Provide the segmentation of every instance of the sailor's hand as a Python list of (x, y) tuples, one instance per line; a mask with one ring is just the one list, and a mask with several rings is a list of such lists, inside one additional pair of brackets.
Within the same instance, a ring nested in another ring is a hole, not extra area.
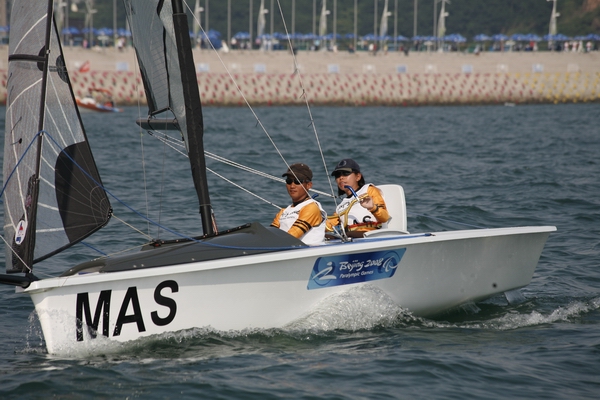
[(374, 208), (374, 203), (372, 198), (368, 196), (358, 199), (362, 207), (367, 208), (365, 209), (370, 210)]

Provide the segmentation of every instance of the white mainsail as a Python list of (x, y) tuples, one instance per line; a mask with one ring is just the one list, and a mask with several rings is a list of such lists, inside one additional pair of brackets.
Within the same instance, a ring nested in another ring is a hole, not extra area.
[(323, 41), (322, 42), (320, 49), (322, 51), (326, 51), (327, 47), (325, 36), (327, 35), (327, 16), (329, 12), (326, 8), (326, 0), (323, 0), (322, 4), (322, 8), (319, 21), (319, 41)]
[(322, 8), (320, 16), (319, 25), (319, 36), (324, 37), (327, 33), (327, 16), (328, 12), (326, 8), (326, 0), (323, 0), (322, 4)]
[(385, 37), (386, 37), (388, 29), (388, 18), (390, 14), (388, 11), (388, 0), (385, 0), (384, 7), (381, 18), (380, 29), (380, 47), (383, 51), (386, 40)]
[[(261, 39), (264, 34), (265, 25), (266, 25), (265, 19), (265, 15), (264, 0), (261, 0), (258, 17), (257, 24), (257, 38)], [(261, 42), (262, 44), (262, 39)]]
[(445, 3), (450, 3), (449, 0), (441, 0), (441, 8), (439, 16), (438, 28), (437, 35), (438, 38), (443, 38), (445, 35), (446, 31), (445, 22), (445, 18), (450, 14), (445, 11)]
[(381, 18), (380, 29), (380, 35), (382, 42), (387, 34), (388, 28), (388, 19), (389, 15), (388, 8), (388, 0), (385, 0), (384, 6)]
[(556, 0), (546, 0), (549, 1), (553, 1), (553, 5), (551, 17), (549, 27), (549, 35), (553, 36), (557, 35), (557, 17), (561, 15), (557, 12), (556, 4)]

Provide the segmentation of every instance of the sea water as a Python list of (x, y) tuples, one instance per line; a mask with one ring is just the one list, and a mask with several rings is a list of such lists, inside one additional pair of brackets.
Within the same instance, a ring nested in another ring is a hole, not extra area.
[[(598, 398), (600, 383), (600, 104), (569, 105), (393, 108), (258, 108), (252, 113), (244, 108), (204, 108), (206, 150), (277, 178), (286, 171), (285, 163), (305, 162), (314, 170), (314, 188), (326, 192), (317, 198), (329, 213), (336, 207), (328, 175), (339, 160), (350, 156), (358, 162), (368, 182), (402, 184), (406, 194), (410, 232), (531, 225), (555, 225), (559, 230), (549, 236), (531, 284), (520, 291), (513, 305), (500, 296), (431, 319), (415, 317), (370, 288), (353, 290), (330, 300), (284, 329), (217, 332), (205, 327), (140, 340), (120, 347), (116, 351), (58, 357), (48, 355), (30, 298), (0, 285), (0, 398), (261, 398), (378, 399), (407, 398)], [(140, 131), (133, 121), (145, 111), (127, 107), (122, 114), (82, 114), (103, 183), (109, 192), (115, 215), (107, 227), (81, 244), (36, 266), (36, 275), (58, 275), (72, 265), (104, 254), (114, 254), (152, 239), (202, 234), (198, 205), (187, 159), (172, 149), (182, 145), (176, 136), (170, 147)], [(290, 202), (284, 184), (208, 158), (210, 195), (220, 230), (253, 221), (269, 224), (280, 206)], [(4, 108), (0, 109), (0, 129), (4, 129)]]

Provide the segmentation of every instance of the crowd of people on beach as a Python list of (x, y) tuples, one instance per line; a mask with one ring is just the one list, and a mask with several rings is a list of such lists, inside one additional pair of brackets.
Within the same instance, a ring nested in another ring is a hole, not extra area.
[[(354, 41), (343, 40), (337, 41), (315, 39), (311, 41), (292, 42), (292, 48), (295, 53), (299, 50), (314, 51), (326, 51), (336, 53), (343, 50), (352, 53), (363, 51), (375, 56), (387, 54), (394, 51), (401, 52), (408, 56), (410, 52), (455, 52), (462, 51), (478, 54), (485, 51), (501, 52), (508, 51), (539, 51), (544, 50), (558, 52), (570, 52), (587, 53), (600, 50), (600, 42), (591, 40), (571, 40), (549, 41), (540, 47), (540, 41), (521, 41), (507, 40), (488, 42), (459, 43), (451, 42), (434, 42), (426, 40), (410, 40), (406, 41), (358, 40), (355, 46)], [(269, 51), (288, 50), (290, 46), (288, 42), (269, 38), (257, 38), (253, 41), (236, 39), (234, 36), (230, 41), (219, 41), (217, 47), (214, 42), (199, 38), (192, 43), (195, 48), (208, 49), (214, 47), (218, 50), (227, 52), (233, 50), (254, 50)], [(118, 37), (114, 46), (120, 53), (132, 45), (126, 37)], [(80, 45), (84, 48), (103, 47), (112, 46), (111, 43), (90, 42), (85, 38)], [(71, 41), (71, 46), (77, 45)]]

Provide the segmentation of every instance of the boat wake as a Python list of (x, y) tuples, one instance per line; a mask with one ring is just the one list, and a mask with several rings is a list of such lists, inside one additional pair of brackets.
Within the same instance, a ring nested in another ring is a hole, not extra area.
[[(464, 322), (450, 322), (428, 321), (425, 319), (420, 319), (421, 323), (425, 326), (433, 328), (449, 328), (472, 329), (495, 330), (510, 330), (559, 322), (571, 322), (577, 318), (600, 309), (600, 297), (596, 297), (588, 300), (574, 300), (565, 306), (559, 306), (549, 313), (545, 313), (535, 310), (524, 313), (512, 307), (500, 316), (489, 319), (481, 319), (476, 321)], [(477, 307), (474, 304), (470, 307)]]
[[(279, 329), (248, 329), (237, 331), (219, 331), (209, 327), (195, 328), (149, 336), (132, 341), (119, 343), (100, 336), (93, 340), (86, 341), (84, 347), (63, 348), (58, 351), (62, 358), (83, 358), (105, 355), (162, 358), (214, 358), (225, 357), (247, 352), (270, 352), (275, 349), (292, 351), (303, 342), (302, 348), (311, 343), (319, 343), (334, 336), (355, 332), (385, 329), (392, 334), (397, 330), (406, 336), (408, 330), (463, 329), (504, 331), (559, 322), (569, 322), (600, 309), (600, 297), (574, 300), (565, 306), (560, 306), (548, 313), (533, 310), (526, 312), (519, 311), (519, 307), (509, 307), (499, 316), (490, 318), (490, 313), (477, 312), (477, 320), (451, 322), (417, 317), (395, 304), (381, 289), (366, 285), (349, 291), (330, 296), (315, 306), (311, 312)], [(32, 312), (29, 319), (29, 329), (26, 346), (21, 353), (47, 353), (36, 313)]]

